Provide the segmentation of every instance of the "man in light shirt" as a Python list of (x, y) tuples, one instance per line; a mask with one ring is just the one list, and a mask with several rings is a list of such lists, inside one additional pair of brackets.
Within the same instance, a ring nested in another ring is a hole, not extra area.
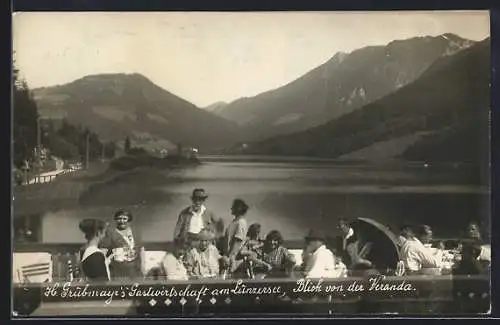
[(398, 238), (397, 239), (397, 243), (399, 247), (402, 247), (406, 241), (411, 240), (413, 240), (415, 237), (412, 227), (409, 225), (403, 225), (400, 229), (400, 234)]
[(223, 235), (224, 229), (224, 223), (222, 219), (215, 216), (216, 215), (206, 208), (205, 203), (208, 196), (204, 189), (195, 189), (191, 195), (192, 205), (181, 211), (174, 232), (174, 239), (182, 239), (191, 242), (196, 240), (196, 235), (200, 233), (201, 230), (206, 229), (214, 233), (217, 239)]
[(443, 255), (444, 251), (442, 245), (435, 250), (430, 247), (429, 246), (432, 239), (432, 229), (427, 225), (421, 225), (416, 230), (416, 237), (412, 240), (407, 240), (403, 245), (401, 252), (401, 256), (408, 274), (422, 274), (435, 275), (440, 274), (443, 263)]
[(340, 272), (336, 267), (334, 254), (325, 246), (326, 238), (322, 233), (314, 230), (311, 230), (305, 238), (306, 246), (304, 253), (304, 267), (303, 271), (306, 278), (335, 278), (340, 276)]

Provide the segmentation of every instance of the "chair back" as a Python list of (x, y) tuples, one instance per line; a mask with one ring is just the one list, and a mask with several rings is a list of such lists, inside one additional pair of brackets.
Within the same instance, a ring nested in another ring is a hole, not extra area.
[(40, 252), (38, 253), (14, 253), (13, 258), (13, 267), (15, 271), (13, 281), (19, 283), (36, 283), (53, 282), (53, 265), (51, 253)]

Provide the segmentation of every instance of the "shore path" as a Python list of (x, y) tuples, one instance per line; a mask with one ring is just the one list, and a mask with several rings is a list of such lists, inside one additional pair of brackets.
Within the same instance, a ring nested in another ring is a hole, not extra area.
[(99, 163), (90, 164), (88, 169), (74, 171), (60, 175), (61, 171), (48, 172), (54, 174), (60, 174), (52, 182), (15, 187), (13, 190), (13, 213), (15, 217), (41, 214), (50, 210), (71, 207), (78, 203), (78, 200), (82, 193), (87, 190), (90, 185), (108, 180), (121, 173), (117, 171), (112, 171), (108, 169), (108, 163)]

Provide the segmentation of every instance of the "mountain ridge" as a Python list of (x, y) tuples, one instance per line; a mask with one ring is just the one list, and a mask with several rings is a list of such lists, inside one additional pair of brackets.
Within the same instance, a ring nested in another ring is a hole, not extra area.
[[(246, 145), (245, 154), (303, 155), (335, 158), (370, 146), (377, 143), (417, 133), (434, 131), (414, 143), (401, 154), (399, 158), (414, 160), (444, 160), (449, 159), (486, 161), (485, 154), (486, 150), (484, 142), (488, 139), (489, 103), (490, 94), (489, 81), (490, 39), (488, 38), (471, 47), (450, 56), (443, 57), (435, 62), (417, 79), (395, 92), (337, 119), (331, 120), (320, 126), (288, 135), (283, 135)], [(441, 147), (431, 144), (436, 142), (447, 143), (447, 146)], [(242, 148), (234, 148), (238, 152)], [(460, 154), (460, 148), (464, 153)]]
[(47, 118), (54, 117), (58, 118), (65, 117), (71, 122), (81, 124), (89, 127), (101, 135), (103, 139), (115, 141), (124, 140), (128, 135), (140, 142), (153, 142), (161, 139), (160, 147), (172, 147), (179, 143), (188, 146), (207, 148), (223, 146), (229, 144), (231, 139), (237, 138), (238, 130), (236, 124), (199, 108), (195, 105), (155, 84), (146, 77), (138, 73), (125, 74), (121, 73), (105, 73), (85, 76), (66, 84), (57, 86), (33, 89), (33, 96), (39, 107), (41, 115)]
[(244, 130), (244, 140), (251, 142), (282, 134), (287, 134), (317, 126), (328, 120), (339, 117), (388, 94), (417, 78), (438, 58), (466, 48), (472, 45), (474, 41), (464, 39), (454, 34), (445, 34), (437, 36), (416, 37), (403, 40), (396, 40), (384, 45), (368, 46), (348, 52), (337, 52), (330, 59), (301, 76), (278, 88), (266, 91), (255, 96), (240, 98), (226, 105), (218, 114), (227, 119), (237, 122)]

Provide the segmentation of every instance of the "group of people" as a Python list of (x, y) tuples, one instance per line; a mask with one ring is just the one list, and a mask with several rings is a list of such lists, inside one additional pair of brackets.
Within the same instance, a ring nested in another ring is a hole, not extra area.
[(243, 199), (234, 199), (231, 208), (233, 219), (225, 228), (222, 219), (218, 218), (206, 207), (207, 193), (202, 189), (195, 189), (192, 194), (192, 205), (183, 210), (180, 214), (174, 232), (174, 249), (164, 259), (156, 270), (168, 279), (181, 280), (207, 278), (225, 278), (288, 277), (294, 275), (313, 278), (318, 277), (333, 277), (337, 266), (332, 252), (326, 248), (324, 235), (313, 231), (305, 238), (306, 246), (302, 257), (304, 264), (297, 268), (296, 256), (283, 246), (284, 242), (282, 234), (277, 230), (272, 230), (261, 240), (261, 225), (257, 223), (249, 224), (245, 216), (249, 207)]
[[(443, 267), (445, 250), (444, 244), (440, 242), (432, 246), (433, 233), (431, 227), (427, 225), (423, 225), (419, 226), (414, 229), (410, 226), (406, 225), (401, 228), (400, 235), (398, 239), (398, 244), (400, 247), (400, 255), (404, 265), (407, 274), (427, 274), (431, 275), (440, 274)], [(468, 224), (463, 241), (458, 244), (453, 250), (459, 258), (456, 262), (453, 268), (453, 274), (460, 275), (465, 275), (482, 274), (488, 271), (489, 266), (491, 262), (491, 251), (489, 246), (484, 244), (481, 234), (479, 225), (474, 221)]]
[[(293, 277), (316, 278), (336, 278), (351, 275), (363, 275), (369, 272), (379, 273), (381, 263), (377, 259), (379, 255), (372, 253), (385, 248), (377, 247), (377, 243), (363, 238), (364, 234), (356, 229), (347, 220), (341, 219), (338, 227), (341, 234), (335, 242), (327, 239), (322, 231), (312, 230), (305, 237), (301, 258), (303, 263), (297, 263), (297, 256), (285, 247), (283, 237), (279, 230), (272, 230), (261, 240), (261, 225), (257, 223), (248, 224), (246, 216), (249, 206), (243, 199), (235, 199), (231, 207), (232, 221), (227, 225), (206, 206), (207, 194), (204, 189), (194, 189), (191, 198), (192, 204), (180, 212), (173, 234), (173, 246), (158, 265), (147, 272), (144, 268), (144, 249), (130, 226), (133, 219), (132, 214), (123, 210), (117, 211), (114, 216), (116, 227), (109, 227), (103, 220), (87, 219), (82, 221), (79, 226), (87, 241), (80, 254), (81, 270), (88, 280), (135, 279), (139, 277), (165, 278), (169, 280), (181, 280), (219, 278)], [(431, 248), (432, 231), (429, 226), (423, 225), (415, 228), (404, 226), (398, 239), (398, 254), (406, 274), (428, 274), (441, 268), (443, 251), (443, 247)], [(469, 232), (472, 242), (464, 244), (461, 249), (462, 259), (458, 265), (457, 272), (472, 274), (480, 273), (480, 261), (488, 260), (489, 256), (480, 245), (480, 235), (477, 224), (471, 224)]]
[(91, 280), (104, 281), (114, 279), (133, 279), (143, 275), (143, 269), (142, 265), (144, 248), (140, 244), (137, 236), (130, 227), (133, 217), (131, 213), (124, 210), (119, 210), (114, 215), (115, 227), (109, 227), (107, 223), (102, 220), (96, 219), (85, 219), (79, 223), (79, 228), (83, 232), (87, 243), (80, 249), (80, 268), (81, 272), (87, 280)]

